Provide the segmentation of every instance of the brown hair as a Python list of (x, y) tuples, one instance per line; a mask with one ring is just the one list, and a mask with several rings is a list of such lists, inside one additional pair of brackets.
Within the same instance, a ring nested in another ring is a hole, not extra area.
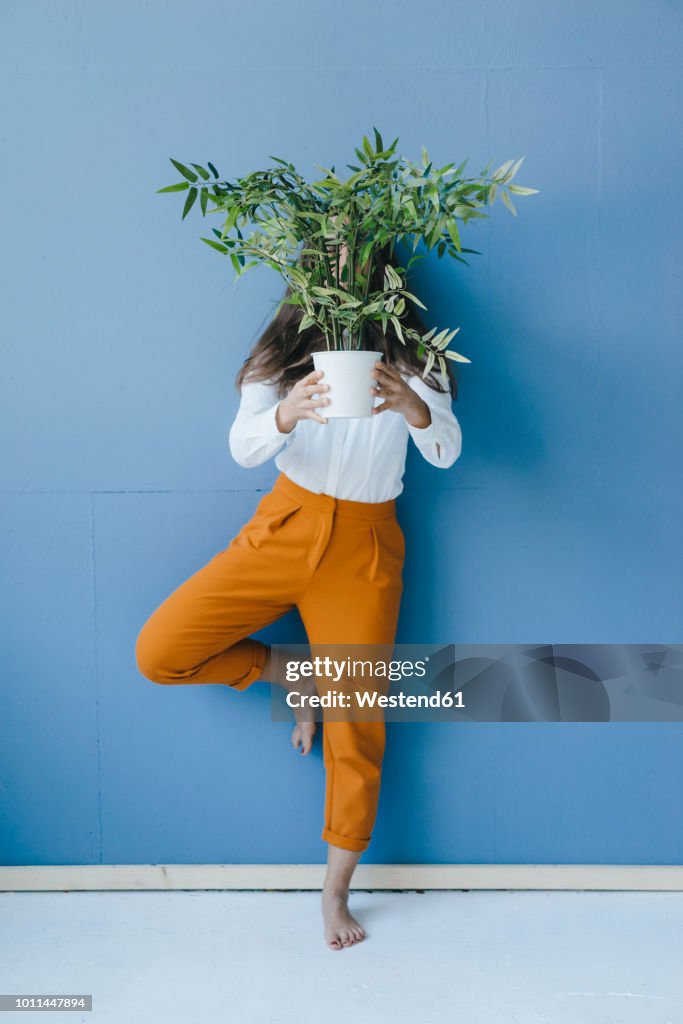
[[(295, 382), (314, 369), (312, 352), (328, 348), (324, 336), (316, 324), (299, 332), (298, 328), (305, 311), (301, 306), (281, 301), (279, 308), (271, 321), (258, 339), (238, 372), (235, 383), (238, 391), (245, 381), (269, 381), (277, 384), (279, 396), (283, 397)], [(415, 345), (409, 341), (404, 345), (397, 336), (392, 324), (388, 321), (385, 335), (380, 321), (366, 320), (361, 348), (381, 351), (386, 363), (394, 366), (402, 372), (422, 375), (427, 356), (419, 357)], [(396, 267), (389, 243), (374, 254), (370, 291), (383, 291), (384, 267), (388, 263)], [(424, 335), (428, 330), (418, 313), (414, 303), (406, 297), (406, 311), (401, 321)], [(444, 391), (437, 361), (425, 380), (427, 385), (438, 391)], [(457, 381), (448, 359), (444, 359), (448, 388), (453, 398), (457, 398)], [(288, 284), (283, 299), (292, 295), (292, 288)]]

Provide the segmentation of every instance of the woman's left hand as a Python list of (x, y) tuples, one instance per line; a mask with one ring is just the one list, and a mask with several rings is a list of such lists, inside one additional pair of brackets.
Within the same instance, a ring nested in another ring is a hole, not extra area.
[(427, 403), (404, 381), (396, 368), (381, 361), (377, 361), (371, 375), (377, 382), (370, 390), (371, 394), (379, 396), (383, 399), (382, 404), (374, 407), (372, 411), (373, 415), (388, 409), (402, 413), (409, 424), (417, 428), (426, 428), (431, 422), (431, 414)]

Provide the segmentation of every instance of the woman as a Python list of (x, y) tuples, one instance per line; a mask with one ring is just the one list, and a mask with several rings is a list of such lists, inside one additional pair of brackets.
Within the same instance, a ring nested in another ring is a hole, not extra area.
[[(313, 371), (312, 352), (326, 344), (314, 327), (298, 332), (303, 309), (295, 304), (283, 303), (238, 373), (236, 383), (241, 392), (240, 405), (229, 435), (230, 452), (241, 466), (254, 467), (273, 457), (280, 475), (233, 541), (173, 592), (146, 621), (136, 641), (137, 665), (144, 676), (158, 683), (220, 683), (242, 691), (258, 680), (290, 688), (269, 645), (249, 636), (297, 607), (311, 644), (394, 644), (401, 597), (405, 542), (396, 514), (396, 496), (401, 492), (407, 445), (411, 438), (426, 461), (445, 470), (461, 455), (461, 431), (450, 404), (458, 388), (449, 366), (446, 378), (432, 374), (423, 380), (424, 362), (388, 329), (386, 335), (372, 322), (367, 325), (364, 347), (382, 352), (368, 383), (376, 401), (371, 418), (325, 419), (328, 387), (321, 372)], [(328, 863), (321, 901), (328, 947), (338, 950), (364, 939), (364, 930), (348, 910), (349, 885), (357, 862), (369, 844), (377, 809), (385, 736), (384, 720), (323, 722), (323, 753), (326, 775), (325, 819), (322, 837), (328, 844)], [(305, 755), (310, 751), (316, 725), (307, 714), (297, 710), (292, 744)], [(385, 263), (393, 260), (390, 246), (376, 254), (371, 289), (382, 290)], [(427, 333), (411, 303), (408, 313), (410, 324)]]

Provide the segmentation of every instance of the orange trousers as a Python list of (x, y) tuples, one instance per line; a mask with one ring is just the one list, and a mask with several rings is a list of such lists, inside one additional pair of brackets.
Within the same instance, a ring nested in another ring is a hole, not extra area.
[[(146, 621), (137, 638), (135, 651), (138, 668), (144, 676), (158, 683), (220, 683), (242, 691), (262, 676), (268, 646), (248, 634), (264, 628), (296, 606), (303, 622), (312, 651), (315, 644), (394, 644), (403, 584), (405, 537), (396, 517), (395, 499), (370, 504), (311, 492), (280, 472), (272, 489), (260, 499), (254, 514), (228, 545), (171, 593)], [(381, 715), (374, 721), (327, 721), (323, 722), (323, 755), (326, 777), (323, 839), (338, 847), (359, 852), (368, 847), (376, 818), (385, 743), (385, 724)]]

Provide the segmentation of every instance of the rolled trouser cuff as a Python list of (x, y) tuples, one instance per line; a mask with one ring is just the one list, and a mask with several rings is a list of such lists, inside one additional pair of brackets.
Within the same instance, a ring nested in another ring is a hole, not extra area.
[(231, 688), (237, 690), (244, 690), (261, 677), (264, 669), (267, 657), (267, 646), (258, 640), (252, 640), (253, 648), (253, 656), (252, 665), (244, 676), (237, 680), (229, 684)]
[(368, 848), (370, 840), (359, 839), (337, 833), (326, 827), (322, 831), (322, 839), (331, 844), (340, 848), (356, 852), (362, 852)]

